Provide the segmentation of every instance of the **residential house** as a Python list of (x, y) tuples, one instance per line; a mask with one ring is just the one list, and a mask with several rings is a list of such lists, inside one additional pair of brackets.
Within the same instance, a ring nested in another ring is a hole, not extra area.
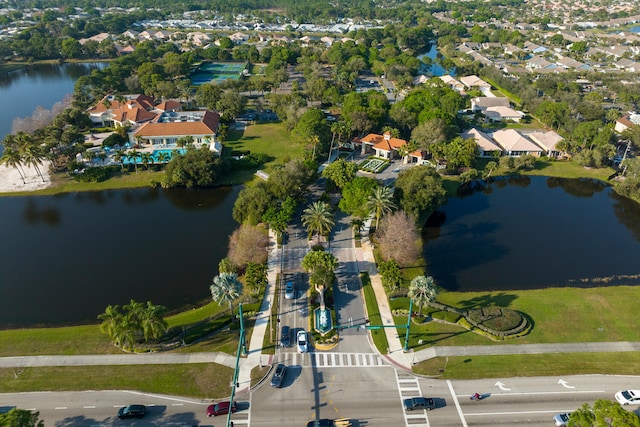
[(232, 34), (228, 38), (236, 45), (244, 44), (245, 43), (249, 40), (249, 36), (246, 34), (239, 32)]
[(471, 75), (469, 76), (465, 76), (460, 78), (459, 80), (465, 87), (470, 89), (474, 87), (481, 88), (479, 89), (485, 88), (489, 88), (492, 86), (491, 85), (475, 75)]
[(506, 107), (510, 107), (510, 103), (508, 98), (504, 97), (476, 97), (471, 99), (471, 110), (474, 112), (480, 111), (484, 111), (490, 107), (500, 107), (498, 106)]
[(325, 44), (326, 47), (330, 47), (335, 41), (335, 39), (331, 37), (325, 36), (320, 39), (321, 42)]
[(211, 37), (207, 34), (202, 32), (191, 32), (187, 33), (187, 40), (196, 46), (202, 46), (206, 45), (211, 41)]
[(488, 120), (493, 122), (510, 121), (518, 123), (524, 117), (524, 113), (507, 106), (492, 106), (487, 108), (482, 112)]
[(110, 126), (112, 125), (123, 126), (139, 124), (152, 120), (156, 117), (155, 113), (151, 112), (155, 104), (155, 100), (147, 95), (142, 94), (138, 95), (124, 95), (122, 99), (118, 99), (112, 95), (108, 95), (99, 102), (88, 110), (89, 116), (92, 122), (104, 126)]
[(640, 114), (634, 113), (622, 117), (616, 120), (616, 123), (614, 129), (616, 132), (621, 133), (630, 128), (634, 126), (640, 126)]
[(519, 133), (514, 129), (503, 129), (495, 132), (492, 135), (493, 140), (501, 147), (502, 147), (506, 155), (513, 157), (518, 157), (524, 155), (529, 155), (540, 156), (542, 153), (542, 148), (537, 145), (533, 142)]
[(496, 158), (501, 156), (502, 152), (502, 148), (495, 143), (490, 136), (483, 132), (476, 129), (477, 128), (473, 128), (460, 135), (464, 139), (474, 139), (478, 148), (478, 157), (491, 158)]
[(539, 146), (544, 149), (544, 154), (550, 157), (557, 158), (561, 156), (563, 152), (557, 148), (558, 143), (564, 140), (560, 135), (553, 131), (537, 131), (527, 134), (527, 137)]
[(588, 65), (569, 57), (562, 57), (556, 61), (556, 64), (567, 70), (570, 69), (574, 69), (580, 71), (588, 71), (592, 69)]
[(407, 154), (404, 160), (409, 163), (413, 163), (415, 162), (422, 163), (425, 157), (424, 153), (420, 151), (416, 151), (408, 153), (402, 153), (404, 147), (408, 146), (407, 141), (402, 139), (392, 137), (388, 132), (383, 135), (375, 134), (369, 134), (361, 138), (357, 138), (353, 140), (354, 145), (361, 145), (361, 153), (364, 154), (368, 151), (372, 150), (375, 152), (375, 156), (378, 157), (391, 160), (404, 154)]
[(444, 75), (439, 77), (440, 79), (452, 89), (460, 93), (464, 92), (464, 84), (453, 77), (449, 75)]
[(624, 58), (614, 63), (614, 66), (619, 69), (622, 69), (629, 72), (640, 72), (640, 63), (632, 60), (630, 59)]
[(79, 44), (83, 45), (89, 41), (93, 41), (99, 43), (112, 37), (109, 33), (100, 33), (93, 36), (92, 37), (79, 39), (78, 42)]
[(524, 50), (531, 52), (532, 54), (537, 55), (546, 52), (548, 49), (546, 47), (538, 45), (532, 42), (528, 41), (527, 40), (524, 44)]
[(153, 121), (145, 123), (136, 129), (133, 133), (134, 140), (149, 144), (154, 147), (169, 148), (176, 148), (178, 139), (187, 136), (192, 136), (195, 146), (209, 145), (209, 149), (213, 152), (220, 154), (222, 149), (222, 144), (216, 138), (220, 117), (217, 113), (209, 111), (196, 111), (174, 112), (164, 112), (158, 115)]

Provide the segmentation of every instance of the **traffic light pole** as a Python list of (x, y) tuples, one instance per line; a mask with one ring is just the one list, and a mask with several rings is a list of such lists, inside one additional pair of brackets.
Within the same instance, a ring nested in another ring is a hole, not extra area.
[(238, 381), (239, 371), (239, 361), (241, 355), (246, 355), (245, 333), (242, 309), (242, 303), (240, 303), (238, 309), (238, 313), (240, 324), (240, 333), (238, 346), (237, 351), (235, 367), (234, 372), (232, 383), (232, 387), (226, 426), (228, 427), (232, 426), (231, 420), (232, 410), (236, 389), (239, 385)]
[(358, 328), (363, 327), (368, 330), (378, 330), (386, 328), (406, 329), (405, 341), (403, 349), (405, 352), (409, 350), (408, 345), (410, 330), (412, 310), (413, 308), (413, 302), (411, 299), (410, 301), (408, 317), (406, 325), (369, 325), (369, 321), (370, 320), (366, 319), (365, 324), (352, 325), (344, 326), (336, 326), (336, 329), (340, 330), (343, 329)]

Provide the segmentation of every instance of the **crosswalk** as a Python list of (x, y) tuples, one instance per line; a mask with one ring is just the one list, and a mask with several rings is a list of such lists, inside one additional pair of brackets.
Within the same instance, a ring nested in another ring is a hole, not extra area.
[[(401, 405), (404, 399), (412, 397), (418, 397), (422, 396), (420, 385), (417, 377), (413, 376), (413, 374), (399, 370), (395, 370), (397, 383), (401, 401)], [(419, 410), (408, 412), (403, 408), (406, 427), (431, 427), (425, 410)]]
[(385, 367), (389, 366), (379, 354), (371, 353), (328, 353), (324, 352), (312, 353), (304, 353), (284, 352), (279, 354), (278, 358), (278, 362), (305, 367), (329, 368), (348, 367)]

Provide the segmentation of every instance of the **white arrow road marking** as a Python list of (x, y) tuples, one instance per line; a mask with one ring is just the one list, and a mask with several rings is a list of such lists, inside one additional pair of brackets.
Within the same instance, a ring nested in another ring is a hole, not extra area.
[(499, 387), (501, 390), (505, 391), (509, 391), (512, 389), (505, 387), (505, 384), (499, 381), (495, 383), (495, 386)]
[(558, 382), (558, 384), (560, 384), (564, 387), (570, 389), (575, 389), (575, 386), (569, 386), (567, 381), (560, 379)]

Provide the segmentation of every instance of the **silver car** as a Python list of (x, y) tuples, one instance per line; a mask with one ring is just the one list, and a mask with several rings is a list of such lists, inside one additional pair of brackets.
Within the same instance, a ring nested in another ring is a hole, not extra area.
[(556, 427), (566, 427), (569, 421), (570, 413), (562, 413), (555, 415), (553, 419), (554, 422)]

